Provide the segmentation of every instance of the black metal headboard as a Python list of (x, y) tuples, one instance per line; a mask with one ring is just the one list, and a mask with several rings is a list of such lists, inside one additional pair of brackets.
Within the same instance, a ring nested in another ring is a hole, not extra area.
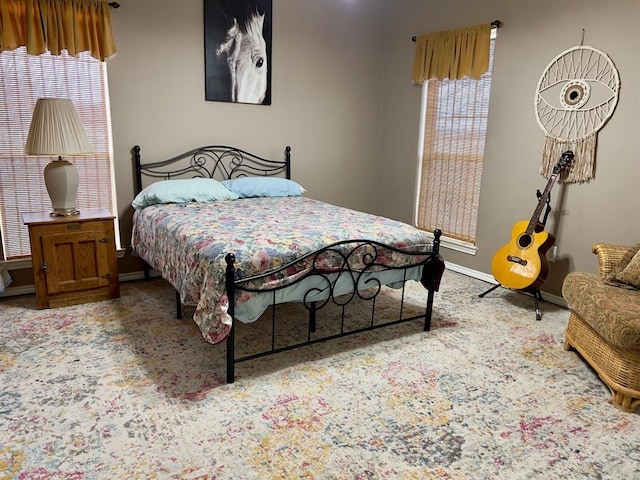
[(165, 160), (143, 164), (141, 160), (141, 147), (137, 145), (132, 148), (136, 173), (136, 194), (144, 188), (142, 176), (165, 180), (179, 178), (196, 177), (228, 179), (246, 176), (275, 176), (284, 174), (287, 179), (291, 179), (291, 147), (286, 145), (284, 160), (270, 160), (234, 147), (219, 145), (206, 146), (197, 148)]

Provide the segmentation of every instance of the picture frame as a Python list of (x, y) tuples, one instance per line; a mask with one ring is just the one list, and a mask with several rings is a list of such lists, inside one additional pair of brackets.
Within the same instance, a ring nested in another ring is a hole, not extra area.
[(205, 87), (205, 100), (212, 101), (265, 105), (271, 105), (272, 27), (272, 0), (204, 0)]

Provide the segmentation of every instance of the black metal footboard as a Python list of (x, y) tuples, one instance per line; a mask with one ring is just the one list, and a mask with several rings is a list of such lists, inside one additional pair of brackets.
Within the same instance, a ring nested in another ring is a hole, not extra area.
[[(312, 344), (413, 320), (424, 318), (424, 331), (430, 330), (435, 292), (439, 289), (440, 280), (444, 270), (444, 263), (439, 253), (441, 230), (435, 230), (431, 251), (402, 250), (369, 240), (354, 240), (339, 242), (307, 255), (268, 273), (248, 278), (236, 278), (235, 257), (231, 252), (225, 258), (227, 263), (225, 284), (229, 303), (228, 313), (233, 319), (231, 329), (227, 338), (227, 383), (233, 383), (235, 376), (235, 364), (268, 355)], [(375, 312), (375, 300), (384, 285), (378, 278), (379, 273), (392, 270), (401, 273), (402, 291), (399, 319), (375, 324), (373, 311), (371, 321), (366, 327), (345, 330), (343, 309), (339, 333), (312, 339), (312, 333), (316, 332), (316, 316), (321, 309), (332, 302), (343, 307), (355, 299), (372, 300)], [(262, 294), (273, 293), (271, 327), (271, 348), (263, 352), (236, 357), (235, 334), (236, 294), (242, 291)], [(275, 314), (276, 292), (294, 285), (311, 277), (315, 279), (316, 285), (307, 290), (301, 303), (308, 309), (308, 331), (306, 340), (278, 348), (275, 343), (276, 333)], [(408, 269), (422, 266), (421, 282), (427, 290), (426, 306), (423, 314), (403, 317), (404, 286)], [(272, 280), (282, 273), (291, 270), (302, 272), (291, 281), (279, 282), (276, 287), (264, 287), (265, 281)], [(390, 267), (379, 260), (387, 254), (406, 259), (401, 266)], [(339, 280), (351, 285), (351, 291), (345, 294), (335, 290)]]

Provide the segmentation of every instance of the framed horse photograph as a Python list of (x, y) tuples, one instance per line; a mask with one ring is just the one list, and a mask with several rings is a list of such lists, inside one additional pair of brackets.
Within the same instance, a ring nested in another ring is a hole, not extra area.
[(205, 100), (210, 101), (218, 101), (250, 104), (271, 105), (272, 0), (204, 0), (205, 81)]

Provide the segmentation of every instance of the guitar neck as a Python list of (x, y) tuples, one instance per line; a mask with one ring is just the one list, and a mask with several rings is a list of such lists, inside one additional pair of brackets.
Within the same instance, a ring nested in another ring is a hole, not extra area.
[(551, 176), (544, 190), (539, 199), (538, 204), (532, 216), (527, 228), (526, 232), (529, 236), (533, 233), (536, 227), (539, 223), (539, 219), (543, 208), (549, 196), (551, 190), (555, 182), (557, 177), (557, 173), (551, 174)]

